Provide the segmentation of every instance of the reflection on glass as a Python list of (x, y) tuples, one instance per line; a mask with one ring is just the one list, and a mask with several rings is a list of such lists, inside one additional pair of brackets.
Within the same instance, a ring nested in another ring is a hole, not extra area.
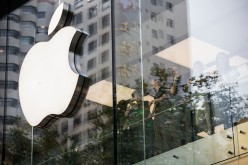
[[(19, 100), (17, 90), (19, 69), (24, 57), (30, 48), (37, 42), (50, 40), (47, 34), (47, 27), (52, 14), (59, 3), (58, 1), (52, 1), (48, 0), (42, 1), (36, 1), (34, 0), (24, 5), (1, 20), (0, 36), (2, 41), (0, 44), (1, 64), (0, 71), (8, 74), (8, 79), (1, 76), (1, 107), (7, 106), (7, 114), (1, 114), (1, 119), (5, 118), (5, 124), (7, 129), (5, 147), (6, 150), (5, 161), (10, 164), (16, 163), (23, 164), (83, 164), (93, 164), (112, 164), (112, 104), (112, 93), (106, 93), (98, 89), (105, 89), (101, 85), (100, 81), (108, 81), (108, 89), (112, 89), (111, 76), (111, 58), (110, 27), (110, 1), (93, 1), (89, 3), (88, 1), (79, 1), (75, 2), (74, 18), (77, 28), (82, 29), (87, 29), (88, 32), (95, 33), (93, 41), (89, 39), (85, 45), (86, 49), (82, 52), (83, 56), (76, 58), (76, 64), (82, 73), (89, 76), (93, 75), (93, 82), (91, 90), (101, 96), (97, 98), (88, 96), (86, 101), (83, 103), (79, 112), (74, 118), (68, 119), (62, 119), (55, 123), (49, 129), (45, 130), (34, 128), (33, 133), (31, 128), (25, 121), (19, 104)], [(100, 19), (103, 23), (101, 27), (104, 31), (94, 29), (101, 26), (95, 24), (90, 26), (92, 22), (99, 22)], [(100, 99), (105, 97), (111, 104), (101, 103)], [(11, 54), (6, 65), (5, 53)], [(3, 26), (8, 22), (9, 26), (8, 30)], [(7, 90), (7, 96), (4, 96), (4, 90)], [(2, 42), (9, 37), (9, 42)], [(87, 58), (89, 51), (91, 58)], [(105, 17), (101, 16), (104, 10)], [(103, 43), (99, 46), (97, 43)], [(3, 134), (3, 129), (0, 133)], [(101, 86), (96, 89), (93, 88)], [(1, 148), (3, 143), (1, 141)]]
[[(1, 19), (0, 36), (0, 76), (1, 137), (5, 136), (5, 163), (34, 164), (112, 164), (113, 155), (112, 120), (113, 108), (117, 109), (118, 137), (118, 165), (137, 164), (161, 165), (168, 164), (212, 164), (222, 161), (230, 161), (234, 157), (247, 153), (247, 147), (248, 92), (247, 88), (248, 76), (247, 64), (248, 60), (247, 17), (247, 0), (233, 1), (187, 1), (183, 0), (173, 1), (153, 0), (149, 1), (135, 0), (115, 0), (115, 10), (116, 67), (116, 88), (117, 107), (113, 107), (113, 102), (111, 58), (110, 0), (93, 1), (77, 0), (73, 1), (74, 7), (74, 24), (77, 28), (86, 30), (91, 35), (84, 46), (83, 57), (76, 57), (76, 65), (81, 72), (91, 78), (93, 83), (90, 88), (86, 99), (77, 115), (70, 119), (61, 119), (47, 130), (34, 129), (34, 133), (23, 117), (18, 101), (18, 75), (20, 66), (25, 55), (34, 43), (48, 40), (47, 31), (47, 26), (53, 12), (59, 2), (48, 0), (37, 1), (33, 0), (27, 4)], [(4, 142), (0, 139), (0, 149), (3, 149)], [(7, 31), (7, 20), (9, 24), (9, 31)], [(6, 57), (10, 58), (6, 65)]]
[[(136, 153), (143, 152), (143, 160), (139, 163), (154, 164), (209, 164), (222, 161), (245, 152), (245, 144), (241, 133), (235, 130), (243, 127), (242, 123), (246, 121), (247, 115), (246, 108), (247, 92), (245, 88), (247, 68), (243, 68), (247, 62), (247, 47), (240, 40), (239, 45), (229, 40), (218, 39), (209, 32), (215, 29), (215, 34), (220, 34), (224, 39), (223, 30), (226, 22), (231, 23), (235, 19), (218, 20), (221, 25), (214, 27), (213, 22), (208, 22), (209, 26), (200, 21), (197, 12), (201, 3), (189, 5), (195, 9), (187, 8), (186, 1), (174, 2), (151, 1), (147, 3), (140, 1), (140, 17), (137, 18), (138, 13), (130, 6), (133, 1), (120, 1), (116, 3), (120, 9), (117, 13), (116, 31), (117, 37), (117, 83), (142, 94), (138, 99), (141, 103), (135, 105), (136, 99), (132, 97), (118, 102), (120, 130), (119, 143), (120, 148), (119, 164), (126, 164), (138, 163), (142, 158), (132, 153), (134, 149), (126, 143), (136, 146)], [(138, 30), (142, 36), (139, 41), (142, 52), (134, 52), (132, 48), (136, 39), (133, 33), (132, 23), (140, 19), (141, 26)], [(214, 11), (220, 15), (229, 11), (231, 7), (225, 6), (224, 11)], [(137, 76), (130, 70), (133, 65), (138, 65)], [(217, 18), (206, 12), (205, 16), (213, 20)], [(138, 143), (134, 137), (144, 136)], [(147, 130), (147, 123), (151, 123), (152, 127)], [(225, 35), (233, 32), (224, 30)], [(243, 36), (239, 33), (239, 39), (244, 40)], [(245, 15), (244, 10), (238, 14)], [(117, 91), (117, 96), (123, 93)], [(232, 52), (235, 48), (240, 51)], [(243, 22), (237, 22), (246, 26)], [(187, 12), (189, 17), (184, 16)], [(130, 131), (133, 136), (128, 135)], [(243, 143), (242, 147), (238, 146)]]

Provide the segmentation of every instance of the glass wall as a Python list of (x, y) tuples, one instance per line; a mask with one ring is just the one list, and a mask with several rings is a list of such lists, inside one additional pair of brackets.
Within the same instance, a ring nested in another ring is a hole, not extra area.
[(247, 122), (247, 92), (245, 87), (247, 68), (247, 44), (248, 34), (245, 29), (248, 25), (247, 18), (247, 2), (243, 1), (236, 2), (230, 1), (196, 1), (174, 0), (163, 1), (159, 0), (139, 1), (134, 0), (128, 1), (116, 0), (115, 24), (116, 42), (116, 64), (117, 84), (122, 86), (126, 91), (117, 91), (119, 119), (118, 144), (119, 153), (118, 160), (119, 164), (206, 164), (218, 163), (247, 152), (246, 142)]
[[(1, 68), (0, 72), (1, 118), (1, 137), (0, 144), (2, 164), (102, 164), (114, 164), (116, 159), (119, 165), (140, 164), (179, 164), (237, 164), (246, 159), (248, 145), (247, 104), (247, 90), (248, 30), (248, 3), (244, 0), (233, 1), (229, 0), (214, 1), (180, 0), (116, 0), (112, 2), (108, 0), (63, 0), (70, 4), (73, 14), (72, 26), (88, 33), (87, 41), (82, 45), (78, 45), (83, 49), (75, 61), (76, 68), (81, 74), (90, 78), (91, 82), (88, 93), (77, 114), (71, 118), (62, 118), (57, 120), (47, 129), (32, 127), (28, 124), (24, 116), (19, 102), (18, 85), (19, 72), (24, 59), (31, 47), (40, 42), (48, 42), (51, 38), (48, 34), (48, 26), (53, 13), (61, 1), (53, 0), (32, 0), (0, 19), (0, 56)], [(114, 25), (110, 24), (112, 15), (115, 21)], [(231, 162), (239, 157), (240, 162)], [(116, 125), (118, 130), (113, 132)], [(112, 32), (114, 39), (112, 43)]]
[[(19, 71), (23, 61), (27, 53), (31, 47), (40, 42), (48, 42), (51, 38), (48, 34), (48, 26), (53, 13), (57, 7), (62, 2), (51, 0), (32, 0), (22, 6), (1, 19), (0, 28), (1, 77), (1, 152), (2, 164), (112, 164), (113, 160), (112, 151), (113, 151), (112, 116), (112, 58), (110, 0), (96, 1), (86, 1), (82, 0), (72, 1), (67, 1), (71, 7), (70, 9), (74, 15), (71, 25), (89, 34), (87, 41), (82, 45), (78, 45), (83, 49), (75, 61), (77, 69), (83, 75), (91, 78), (91, 84), (86, 98), (82, 104), (78, 113), (73, 118), (65, 118), (59, 119), (47, 129), (42, 129), (35, 127), (31, 127), (27, 122), (23, 114), (19, 103), (18, 86)], [(45, 52), (46, 50), (40, 50)]]

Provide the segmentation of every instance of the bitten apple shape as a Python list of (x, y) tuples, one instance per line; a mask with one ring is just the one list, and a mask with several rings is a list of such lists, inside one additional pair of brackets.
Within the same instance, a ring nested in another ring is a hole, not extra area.
[[(79, 53), (83, 43), (86, 40), (87, 34), (73, 27), (68, 26), (61, 29), (57, 32), (54, 32), (55, 26), (53, 26), (54, 35), (50, 41), (46, 42), (39, 42), (32, 47), (27, 54), (23, 62), (20, 73), (19, 82), (19, 94), (21, 106), (25, 117), (30, 125), (45, 128), (47, 127), (55, 120), (62, 117), (72, 117), (78, 110), (87, 93), (90, 82), (89, 78), (82, 75), (78, 72), (75, 65), (74, 56)], [(59, 13), (62, 14), (64, 9), (61, 5), (66, 5), (62, 3), (59, 7)], [(65, 25), (66, 21), (62, 19)]]

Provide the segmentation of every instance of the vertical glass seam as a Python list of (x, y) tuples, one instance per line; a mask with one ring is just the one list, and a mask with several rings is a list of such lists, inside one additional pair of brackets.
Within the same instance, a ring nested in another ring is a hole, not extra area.
[(142, 39), (142, 15), (141, 0), (139, 0), (139, 31), (140, 47), (140, 62), (141, 78), (141, 87), (142, 103), (143, 112), (142, 116), (143, 120), (142, 122), (143, 128), (143, 151), (144, 165), (146, 165), (146, 160), (145, 162), (146, 156), (146, 141), (145, 134), (146, 136), (145, 127), (145, 115), (144, 117), (145, 112), (143, 111), (145, 111), (144, 102), (144, 83), (143, 66), (143, 59), (142, 57), (143, 53), (142, 48), (143, 50), (142, 44), (143, 46)]
[(115, 5), (115, 0), (111, 0), (111, 14), (110, 12), (111, 18), (111, 29), (112, 51), (112, 89), (113, 95), (112, 93), (113, 109), (113, 145), (113, 165), (117, 165), (117, 113), (116, 108), (117, 104), (116, 95), (116, 71), (115, 66), (116, 68), (115, 50), (115, 18), (115, 9), (114, 11)]

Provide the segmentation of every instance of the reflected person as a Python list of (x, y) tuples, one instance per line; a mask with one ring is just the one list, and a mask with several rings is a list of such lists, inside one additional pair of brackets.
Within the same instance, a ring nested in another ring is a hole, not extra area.
[(196, 134), (202, 132), (207, 133), (208, 135), (212, 134), (211, 113), (210, 96), (208, 84), (209, 78), (205, 72), (204, 74), (204, 66), (201, 61), (196, 61), (194, 64), (193, 72), (193, 76), (191, 79), (191, 83), (192, 101), (192, 105), (194, 116), (194, 124), (193, 126)]
[(151, 95), (155, 98), (153, 100), (149, 102), (150, 107), (153, 103), (153, 106), (152, 115), (154, 115), (154, 155), (160, 154), (170, 149), (170, 145), (171, 141), (170, 140), (171, 124), (172, 123), (171, 116), (171, 111), (169, 111), (170, 106), (171, 108), (171, 104), (169, 101), (168, 92), (166, 88), (162, 86), (162, 81), (158, 78), (153, 78), (155, 79), (151, 80), (151, 85), (154, 91), (154, 93), (149, 95)]
[(187, 114), (185, 101), (186, 99), (186, 94), (181, 83), (182, 76), (177, 66), (173, 66), (171, 72), (169, 79), (169, 89), (170, 93), (169, 97), (170, 101), (173, 105), (172, 111), (173, 113), (172, 119), (173, 123), (171, 135), (172, 139), (171, 144), (171, 148), (175, 148), (185, 144), (186, 142), (190, 141), (191, 137), (191, 136), (187, 135), (189, 134), (188, 121), (186, 121), (186, 112)]
[(126, 112), (125, 110), (124, 116), (126, 117), (126, 121), (124, 127), (127, 131), (126, 130), (127, 134), (126, 146), (128, 146), (127, 153), (126, 158), (127, 156), (127, 161), (132, 164), (143, 160), (143, 152), (144, 154), (143, 147), (144, 143), (143, 142), (144, 131), (143, 130), (143, 114), (142, 101), (142, 97), (141, 92), (140, 92), (136, 90), (131, 94), (132, 98), (131, 100), (127, 105)]

